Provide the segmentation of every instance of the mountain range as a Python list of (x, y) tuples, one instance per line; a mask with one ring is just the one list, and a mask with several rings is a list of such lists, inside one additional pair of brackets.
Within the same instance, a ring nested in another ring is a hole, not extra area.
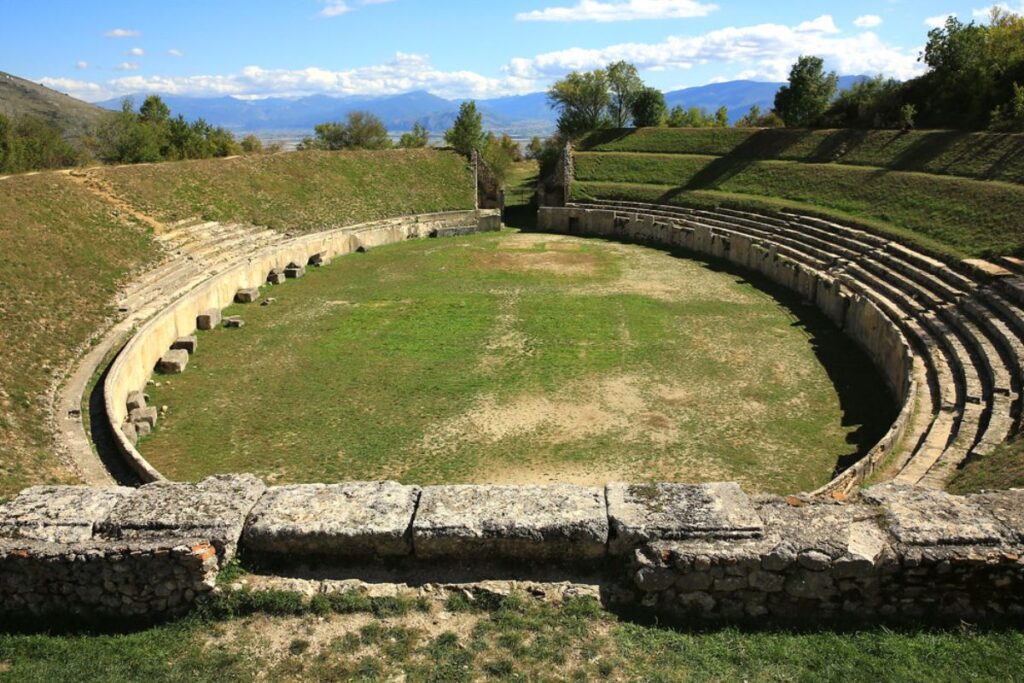
[[(337, 97), (318, 95), (296, 98), (272, 98), (244, 100), (233, 97), (208, 98), (161, 95), (173, 112), (191, 120), (201, 117), (212, 124), (240, 132), (287, 131), (309, 132), (318, 123), (342, 119), (348, 111), (361, 110), (376, 114), (392, 132), (408, 130), (416, 123), (422, 123), (428, 130), (439, 132), (450, 127), (456, 116), (461, 100), (448, 100), (423, 91), (376, 97), (359, 96)], [(725, 105), (728, 109), (733, 123), (756, 104), (764, 111), (772, 109), (775, 94), (784, 83), (739, 80), (665, 92), (667, 106), (699, 107), (713, 111)], [(518, 136), (543, 135), (553, 132), (557, 116), (549, 106), (546, 92), (477, 100), (478, 107), (483, 115), (485, 128)], [(866, 77), (860, 76), (840, 77), (840, 88), (845, 89)], [(96, 103), (102, 107), (114, 110), (120, 109), (121, 98)], [(138, 105), (146, 95), (141, 93), (132, 97)]]

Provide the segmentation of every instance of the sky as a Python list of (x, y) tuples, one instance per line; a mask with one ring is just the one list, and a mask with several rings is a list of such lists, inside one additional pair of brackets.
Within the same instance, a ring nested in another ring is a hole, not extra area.
[[(154, 0), (0, 0), (0, 69), (92, 102), (146, 91), (195, 96), (286, 97), (309, 95), (383, 95), (422, 90), (451, 99), (496, 97), (541, 91), (569, 71), (597, 68), (621, 58), (637, 64), (645, 81), (666, 91), (736, 79), (781, 81), (799, 54), (816, 54), (841, 75), (881, 74), (907, 80), (924, 70), (917, 59), (930, 29), (952, 14), (965, 21), (986, 19), (992, 0), (799, 0), (220, 0), (159, 2)], [(1024, 14), (1024, 0), (1007, 0), (1002, 7)]]

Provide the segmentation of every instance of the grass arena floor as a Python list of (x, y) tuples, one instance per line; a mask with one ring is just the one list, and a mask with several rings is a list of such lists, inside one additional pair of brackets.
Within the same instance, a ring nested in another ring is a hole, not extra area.
[(155, 378), (150, 404), (169, 408), (156, 431), (139, 445), (143, 454), (170, 479), (194, 480), (217, 472), (250, 471), (276, 483), (392, 478), (409, 483), (603, 483), (611, 480), (738, 481), (751, 490), (786, 492), (811, 489), (828, 481), (838, 461), (858, 457), (885, 431), (894, 413), (880, 378), (862, 354), (810, 306), (772, 288), (711, 264), (640, 246), (509, 231), (462, 238), (407, 242), (344, 257), (296, 282), (262, 290), (277, 301), (269, 306), (234, 306), (225, 313), (243, 315), (245, 328), (199, 333), (199, 349), (184, 375)]

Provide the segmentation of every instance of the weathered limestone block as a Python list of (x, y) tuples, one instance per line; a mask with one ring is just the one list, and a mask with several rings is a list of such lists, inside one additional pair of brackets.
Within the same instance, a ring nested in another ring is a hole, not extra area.
[(161, 540), (179, 538), (207, 538), (213, 543), (223, 563), (234, 556), (246, 517), (265, 490), (263, 482), (251, 475), (223, 475), (209, 478), (197, 484), (190, 483), (156, 482), (139, 488), (134, 495), (119, 502), (105, 519), (97, 525), (97, 534), (106, 539)]
[(678, 484), (656, 484), (636, 485), (616, 483), (606, 487), (611, 533), (609, 549), (612, 554), (622, 555), (647, 542), (658, 540), (678, 540), (694, 538), (731, 539), (761, 537), (764, 525), (750, 500), (736, 483), (721, 483), (694, 485)]
[(196, 353), (198, 341), (196, 336), (191, 335), (178, 338), (171, 346), (171, 350), (183, 350), (190, 354)]
[(1018, 542), (1024, 543), (1024, 489), (1013, 489), (1011, 490), (968, 496), (968, 502), (988, 512), (1006, 527), (1011, 537), (1015, 537)]
[(189, 361), (189, 352), (183, 349), (172, 349), (162, 356), (157, 365), (157, 370), (164, 374), (181, 374), (186, 368)]
[(136, 445), (139, 437), (134, 423), (127, 421), (121, 426), (121, 432), (132, 445)]
[(284, 283), (286, 279), (285, 270), (276, 268), (271, 270), (267, 277), (267, 283), (273, 285), (279, 285)]
[(236, 303), (242, 304), (255, 303), (259, 298), (260, 294), (258, 288), (252, 287), (254, 288), (247, 288), (239, 289), (236, 293), (234, 299)]
[(344, 558), (370, 558), (408, 555), (412, 552), (411, 524), (420, 492), (418, 487), (401, 485), (393, 482), (326, 484), (273, 487), (267, 490), (249, 516), (242, 541), (247, 553), (262, 555), (296, 555)]
[(440, 486), (424, 488), (413, 524), (414, 553), (421, 558), (443, 557), (476, 560), (492, 557), (525, 560), (576, 561), (603, 557), (609, 530), (603, 494), (600, 489), (566, 485), (541, 486)]
[(305, 273), (305, 267), (293, 264), (290, 264), (285, 270), (286, 278), (291, 279), (297, 279), (302, 277)]
[(126, 401), (126, 407), (129, 413), (135, 410), (145, 408), (146, 404), (145, 394), (141, 391), (133, 391), (128, 394)]
[(866, 500), (882, 506), (892, 534), (900, 543), (917, 546), (971, 545), (995, 545), (1007, 541), (997, 519), (968, 499), (937, 491), (903, 485), (887, 483), (873, 487), (861, 493)]
[(197, 329), (207, 331), (215, 329), (220, 324), (222, 317), (221, 311), (218, 309), (210, 309), (198, 315), (196, 324)]
[[(141, 425), (145, 425), (151, 429), (155, 427), (157, 422), (159, 413), (155, 407), (147, 407), (132, 411), (128, 417), (138, 432)], [(140, 436), (142, 435), (140, 431)]]
[(28, 539), (58, 543), (71, 543), (92, 539), (94, 525), (106, 517), (116, 503), (132, 495), (135, 489), (122, 487), (114, 488), (96, 488), (81, 486), (36, 486), (22, 491), (16, 498), (0, 507), (0, 537), (12, 539)]
[(236, 329), (244, 327), (245, 323), (243, 319), (239, 316), (230, 316), (224, 319), (224, 327), (230, 329)]
[(140, 420), (140, 421), (134, 424), (135, 430), (136, 430), (137, 438), (142, 438), (151, 434), (153, 430), (153, 428), (150, 422), (144, 420)]

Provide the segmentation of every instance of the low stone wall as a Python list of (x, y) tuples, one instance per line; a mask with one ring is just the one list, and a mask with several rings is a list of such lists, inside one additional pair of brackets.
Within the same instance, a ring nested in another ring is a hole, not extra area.
[(600, 488), (567, 485), (414, 487), (388, 482), (266, 487), (254, 476), (218, 476), (196, 484), (160, 482), (134, 489), (92, 489), (84, 487), (35, 487), (0, 508), (0, 613), (152, 616), (180, 611), (213, 588), (218, 569), (238, 553), (244, 562), (298, 568), (314, 562), (327, 566), (378, 568), (382, 561), (426, 568), (444, 562), (485, 572), (496, 563), (520, 567), (604, 573), (616, 606), (640, 609), (671, 617), (750, 618), (773, 616), (808, 620), (846, 611), (863, 616), (941, 614), (980, 619), (1024, 613), (1024, 489), (966, 497), (893, 484), (869, 488), (858, 502), (813, 502), (806, 498), (749, 497), (735, 484), (613, 484)]
[(500, 229), (502, 219), (497, 211), (476, 210), (395, 218), (302, 236), (248, 255), (239, 263), (212, 277), (180, 298), (144, 325), (128, 343), (111, 366), (104, 385), (105, 410), (117, 448), (142, 482), (162, 481), (163, 477), (140, 453), (122, 429), (128, 415), (128, 394), (143, 390), (156, 365), (176, 340), (194, 333), (197, 328), (197, 316), (208, 311), (219, 311), (232, 303), (239, 291), (257, 289), (265, 285), (271, 271), (284, 271), (292, 263), (301, 268), (312, 262), (323, 265), (333, 258), (363, 249), (406, 240)]

